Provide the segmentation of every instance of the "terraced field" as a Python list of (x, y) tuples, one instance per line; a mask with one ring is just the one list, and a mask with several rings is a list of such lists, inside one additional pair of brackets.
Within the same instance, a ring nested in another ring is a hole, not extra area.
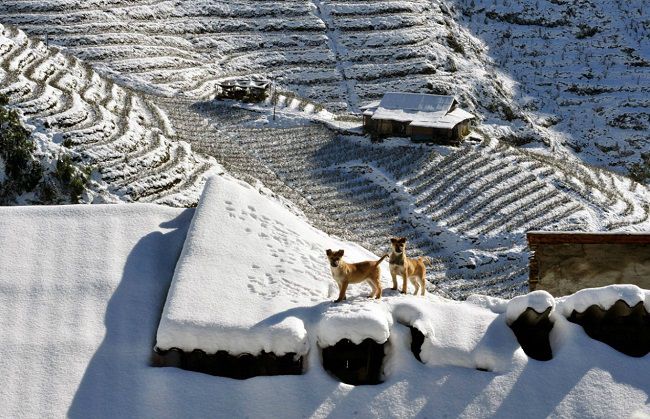
[(202, 135), (184, 138), (197, 149), (212, 155), (229, 171), (243, 178), (260, 180), (273, 191), (291, 200), (319, 228), (362, 244), (380, 255), (388, 250), (388, 237), (407, 236), (412, 254), (431, 255), (435, 263), (430, 276), (439, 293), (461, 299), (474, 292), (505, 296), (515, 295), (523, 292), (528, 272), (524, 232), (537, 229), (587, 230), (642, 229), (650, 225), (649, 193), (645, 187), (613, 173), (562, 160), (537, 152), (522, 150), (494, 140), (468, 142), (459, 148), (440, 148), (403, 142), (370, 143), (365, 137), (340, 135), (320, 125), (288, 122), (281, 129), (259, 126), (259, 114), (210, 102), (182, 104), (169, 100), (161, 105), (184, 133), (193, 125), (203, 124)]
[(213, 96), (215, 81), (228, 76), (262, 74), (274, 79), (284, 88), (336, 111), (356, 111), (360, 103), (377, 98), (386, 90), (426, 91), (455, 93), (468, 108), (491, 106), (495, 108), (509, 101), (508, 95), (499, 86), (499, 76), (482, 68), (487, 59), (479, 42), (453, 20), (451, 11), (444, 2), (419, 0), (392, 2), (373, 0), (361, 2), (339, 0), (219, 2), (200, 1), (153, 2), (146, 0), (101, 2), (97, 1), (65, 0), (60, 1), (6, 0), (0, 6), (0, 22), (14, 24), (34, 36), (47, 39), (102, 71), (135, 85), (167, 94), (182, 92), (192, 97), (205, 99)]
[(0, 93), (8, 95), (11, 104), (22, 112), (25, 122), (47, 137), (40, 144), (42, 154), (50, 154), (50, 161), (60, 153), (72, 153), (76, 160), (95, 169), (91, 188), (95, 202), (122, 200), (127, 201), (154, 202), (187, 207), (196, 203), (206, 175), (216, 169), (215, 160), (195, 155), (187, 142), (177, 142), (177, 136), (167, 117), (153, 101), (144, 95), (119, 85), (95, 72), (89, 65), (54, 48), (49, 48), (40, 41), (28, 37), (20, 31), (0, 26)]

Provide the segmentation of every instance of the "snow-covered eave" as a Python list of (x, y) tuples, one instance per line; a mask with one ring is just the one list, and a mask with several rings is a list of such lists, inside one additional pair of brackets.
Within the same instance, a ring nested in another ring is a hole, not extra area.
[[(428, 128), (452, 129), (460, 123), (476, 117), (468, 112), (457, 109), (447, 114), (441, 115), (437, 113), (425, 115), (421, 112), (415, 115), (409, 114), (403, 112), (385, 111), (372, 113), (367, 110), (363, 115), (372, 116), (372, 120), (388, 120), (402, 123), (407, 122), (410, 126)], [(456, 113), (456, 111), (461, 111)]]
[(581, 313), (586, 311), (591, 306), (596, 305), (604, 310), (608, 310), (619, 300), (625, 302), (629, 307), (633, 307), (640, 303), (644, 305), (647, 311), (650, 312), (650, 291), (631, 284), (619, 284), (596, 288), (587, 288), (570, 295), (556, 298), (556, 307), (565, 317), (569, 317), (573, 311)]
[(380, 107), (373, 113), (372, 119), (377, 120), (390, 120), (400, 122), (410, 122), (418, 120), (435, 120), (443, 118), (447, 114), (444, 112), (432, 112), (416, 111), (400, 110), (388, 109)]
[(380, 100), (376, 100), (368, 103), (359, 107), (360, 110), (376, 110), (379, 106), (381, 101)]

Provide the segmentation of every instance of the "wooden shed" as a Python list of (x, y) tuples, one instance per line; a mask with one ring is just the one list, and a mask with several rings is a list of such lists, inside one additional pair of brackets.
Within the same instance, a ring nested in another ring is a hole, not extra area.
[(266, 98), (268, 89), (270, 88), (271, 83), (269, 80), (258, 78), (236, 78), (220, 81), (217, 85), (216, 98), (240, 100), (246, 102), (261, 102)]
[(650, 289), (650, 233), (605, 233), (547, 232), (529, 232), (527, 236), (529, 248), (531, 252), (529, 270), (529, 287), (531, 291), (540, 289), (545, 290), (556, 296), (571, 294), (581, 289), (617, 284), (633, 284), (646, 289)]
[(455, 145), (459, 143), (465, 135), (469, 134), (471, 121), (475, 118), (472, 114), (458, 107), (458, 101), (452, 96), (406, 93), (386, 93), (381, 100), (361, 107), (363, 112), (364, 130), (371, 135), (381, 137), (395, 136), (410, 137), (413, 142), (430, 142)]

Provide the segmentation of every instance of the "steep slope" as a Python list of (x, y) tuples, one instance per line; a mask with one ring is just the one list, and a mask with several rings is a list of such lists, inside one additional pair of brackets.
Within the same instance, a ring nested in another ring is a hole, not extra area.
[(568, 1), (562, 0), (540, 0), (533, 2), (522, 0), (456, 0), (456, 19), (487, 44), (489, 55), (497, 67), (507, 72), (514, 82), (514, 94), (518, 103), (525, 108), (538, 130), (557, 144), (564, 144), (584, 161), (625, 173), (631, 163), (640, 162), (643, 153), (650, 153), (650, 41), (650, 19), (647, 13), (647, 0), (614, 0), (605, 2), (593, 0)]
[(225, 77), (262, 74), (275, 80), (282, 87), (336, 111), (357, 111), (359, 105), (392, 90), (455, 94), (467, 109), (481, 116), (483, 129), (491, 136), (519, 144), (541, 140), (555, 152), (627, 173), (630, 164), (641, 162), (647, 152), (650, 122), (646, 97), (649, 72), (648, 29), (644, 0), (606, 2), (541, 0), (533, 4), (523, 0), (419, 0), (388, 2), (382, 0), (356, 1), (330, 0), (290, 1), (165, 1), (161, 2), (113, 0), (109, 2), (70, 0), (19, 1), (9, 0), (0, 5), (0, 21), (15, 24), (32, 35), (44, 37), (114, 77), (136, 86), (170, 95), (181, 92), (195, 98), (211, 98), (216, 81)]
[(163, 112), (147, 97), (115, 83), (99, 75), (89, 66), (55, 48), (48, 48), (42, 42), (28, 37), (21, 31), (0, 27), (0, 93), (8, 95), (11, 105), (20, 110), (26, 124), (39, 133), (38, 138), (41, 153), (55, 155), (62, 151), (71, 152), (77, 160), (95, 170), (94, 179), (90, 189), (95, 192), (87, 199), (101, 202), (115, 200), (168, 203), (172, 205), (185, 206), (195, 204), (206, 175), (216, 168), (215, 161), (195, 155), (187, 143), (174, 141), (176, 135)]
[[(20, 25), (33, 34), (43, 37), (94, 64), (93, 69), (60, 52), (47, 59), (49, 66), (35, 80), (20, 54), (32, 44), (43, 50), (42, 43), (13, 31), (17, 48), (7, 47), (4, 60), (13, 99), (28, 112), (37, 111), (32, 123), (53, 122), (52, 141), (74, 149), (85, 162), (98, 165), (97, 189), (124, 199), (193, 205), (205, 174), (214, 164), (192, 154), (180, 140), (215, 158), (225, 169), (253, 184), (260, 181), (270, 192), (288, 198), (316, 227), (364, 245), (376, 253), (385, 252), (390, 235), (408, 235), (410, 252), (432, 256), (436, 262), (430, 276), (439, 293), (462, 299), (476, 291), (509, 297), (524, 291), (527, 272), (526, 229), (613, 230), (649, 229), (649, 189), (626, 178), (583, 164), (574, 154), (569, 136), (578, 137), (581, 125), (551, 127), (554, 116), (535, 104), (553, 80), (525, 83), (526, 65), (534, 66), (535, 58), (526, 58), (527, 48), (543, 48), (534, 40), (541, 35), (533, 9), (520, 7), (532, 16), (523, 21), (506, 13), (512, 4), (479, 5), (441, 1), (387, 2), (383, 1), (203, 2), (151, 2), (11, 1), (0, 4), (0, 20)], [(354, 111), (358, 105), (390, 89), (456, 94), (464, 105), (484, 118), (478, 135), (458, 148), (421, 146), (399, 141), (371, 144), (365, 138), (339, 135), (326, 128), (295, 117), (271, 121), (268, 114), (249, 112), (196, 99), (211, 97), (215, 82), (225, 76), (266, 74), (286, 88), (336, 109)], [(493, 19), (496, 32), (510, 25), (522, 26), (521, 48), (496, 48), (479, 21), (484, 14), (483, 25)], [(161, 93), (181, 95), (164, 98), (144, 95), (100, 75), (108, 74), (124, 83)], [(512, 71), (498, 56), (521, 49)], [(591, 116), (583, 105), (574, 105), (566, 113), (576, 120), (577, 114)], [(566, 63), (562, 84), (576, 78), (578, 70)], [(646, 67), (619, 62), (618, 69), (638, 68), (643, 79)], [(549, 59), (535, 71), (541, 74), (556, 62)], [(167, 148), (178, 150), (179, 159), (167, 157)], [(584, 8), (584, 20), (601, 11)], [(612, 42), (615, 32), (603, 38), (603, 49)], [(607, 131), (618, 141), (624, 129)], [(561, 1), (547, 7), (571, 10)], [(640, 137), (640, 148), (629, 157), (638, 156), (645, 143)], [(69, 88), (66, 76), (82, 91)], [(542, 139), (520, 148), (512, 145)], [(554, 35), (567, 37), (566, 27)]]

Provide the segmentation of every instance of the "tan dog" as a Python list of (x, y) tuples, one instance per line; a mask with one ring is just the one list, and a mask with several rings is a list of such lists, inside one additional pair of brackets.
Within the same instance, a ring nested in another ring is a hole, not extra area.
[(391, 250), (389, 262), (390, 271), (393, 283), (393, 290), (397, 290), (397, 275), (401, 275), (403, 279), (403, 284), (401, 292), (407, 294), (407, 278), (415, 287), (414, 296), (421, 290), (421, 295), (425, 295), (426, 289), (426, 266), (431, 264), (429, 257), (419, 257), (416, 259), (411, 259), (406, 256), (406, 238), (391, 238)]
[(384, 255), (377, 261), (366, 261), (355, 263), (347, 263), (341, 259), (344, 254), (344, 250), (339, 250), (335, 252), (327, 248), (326, 253), (329, 261), (332, 274), (339, 287), (339, 296), (336, 302), (346, 299), (346, 291), (349, 284), (361, 283), (365, 281), (371, 286), (372, 291), (368, 298), (373, 298), (380, 299), (382, 295), (382, 291), (380, 279), (380, 271), (379, 264), (389, 255)]

